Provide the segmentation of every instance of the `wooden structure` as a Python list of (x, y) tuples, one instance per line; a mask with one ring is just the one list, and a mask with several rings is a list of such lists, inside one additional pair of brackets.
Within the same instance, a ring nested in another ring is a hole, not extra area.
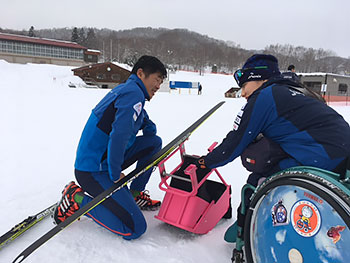
[(240, 97), (240, 88), (238, 87), (233, 87), (231, 88), (227, 91), (225, 93), (225, 97), (230, 98), (236, 98)]
[(88, 49), (84, 52), (84, 61), (88, 63), (97, 63), (98, 61), (99, 55), (102, 53), (98, 50), (94, 50)]
[(93, 85), (99, 88), (107, 88), (111, 89), (128, 79), (130, 75), (130, 70), (126, 69), (121, 66), (111, 62), (101, 63), (93, 64), (74, 69), (72, 69), (75, 75), (80, 77), (85, 83), (89, 85)]

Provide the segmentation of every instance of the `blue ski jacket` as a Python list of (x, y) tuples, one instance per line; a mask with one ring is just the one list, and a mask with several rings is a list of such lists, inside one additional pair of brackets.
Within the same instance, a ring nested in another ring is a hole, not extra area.
[(328, 170), (332, 170), (343, 160), (350, 155), (350, 131), (349, 124), (334, 110), (318, 100), (308, 96), (291, 88), (296, 83), (279, 77), (267, 82), (249, 97), (246, 104), (237, 115), (234, 121), (233, 130), (229, 132), (221, 144), (205, 157), (204, 160), (207, 167), (212, 168), (222, 166), (232, 161), (243, 153), (247, 146), (261, 133), (280, 145), (285, 152), (290, 155), (291, 158), (283, 160), (278, 164), (282, 170), (293, 166), (304, 165), (322, 168)]
[(86, 124), (81, 136), (77, 151), (75, 165), (75, 169), (88, 172), (108, 171), (112, 181), (119, 179), (126, 150), (132, 145), (139, 130), (142, 130), (143, 135), (156, 135), (156, 126), (149, 118), (147, 113), (144, 109), (145, 99), (149, 100), (149, 95), (142, 81), (133, 73), (125, 83), (120, 84), (109, 92), (97, 105), (93, 110)]

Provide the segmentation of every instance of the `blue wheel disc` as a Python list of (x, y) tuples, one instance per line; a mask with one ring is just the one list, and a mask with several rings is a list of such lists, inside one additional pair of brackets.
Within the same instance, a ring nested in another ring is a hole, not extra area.
[(350, 233), (349, 229), (350, 219), (350, 208), (348, 200), (341, 198), (344, 193), (338, 194), (341, 190), (320, 178), (311, 180), (307, 175), (299, 174), (295, 176), (284, 176), (280, 174), (273, 178), (256, 193), (246, 216), (244, 236), (247, 262), (259, 262), (263, 263), (278, 262), (294, 263), (311, 262), (349, 262), (350, 254)]

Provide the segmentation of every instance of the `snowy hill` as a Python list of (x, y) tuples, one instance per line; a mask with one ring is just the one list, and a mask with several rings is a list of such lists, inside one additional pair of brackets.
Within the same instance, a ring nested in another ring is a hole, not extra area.
[[(1, 152), (0, 156), (1, 178), (0, 191), (2, 195), (0, 202), (1, 213), (0, 220), (0, 236), (28, 216), (57, 201), (65, 184), (74, 179), (73, 166), (77, 144), (84, 125), (92, 109), (109, 90), (68, 88), (69, 82), (79, 83), (80, 79), (72, 75), (71, 68), (51, 65), (29, 65), (10, 64), (0, 59), (0, 121), (1, 125), (0, 136)], [(126, 241), (100, 227), (85, 217), (73, 224), (49, 241), (30, 256), (25, 262), (76, 262), (120, 262), (124, 263), (145, 262), (179, 262), (183, 263), (200, 262), (230, 262), (233, 245), (223, 242), (224, 231), (234, 221), (235, 217), (229, 220), (221, 220), (213, 230), (205, 235), (196, 235), (168, 225), (154, 218), (157, 212), (144, 212), (148, 225), (147, 232), (138, 240)], [(169, 142), (216, 103), (222, 100), (227, 101), (214, 115), (197, 130), (186, 144), (187, 153), (203, 155), (214, 140), (220, 142), (231, 128), (236, 114), (244, 103), (244, 99), (225, 99), (223, 93), (236, 84), (232, 76), (206, 74), (201, 77), (198, 73), (178, 72), (170, 76), (170, 80), (200, 81), (203, 86), (203, 95), (189, 94), (185, 90), (179, 94), (176, 90), (169, 93), (159, 93), (145, 106), (151, 118), (158, 126), (158, 134), (162, 137), (164, 145)], [(0, 263), (10, 262), (25, 248), (53, 226), (51, 219), (46, 219), (17, 240), (0, 251)], [(240, 189), (249, 174), (241, 167), (240, 160), (235, 161), (219, 170), (228, 183), (232, 185), (232, 204), (234, 212), (238, 206)], [(164, 194), (158, 187), (159, 181), (159, 172), (155, 171), (148, 186), (153, 198), (162, 199)], [(350, 115), (348, 107), (336, 107), (337, 111), (350, 121)]]

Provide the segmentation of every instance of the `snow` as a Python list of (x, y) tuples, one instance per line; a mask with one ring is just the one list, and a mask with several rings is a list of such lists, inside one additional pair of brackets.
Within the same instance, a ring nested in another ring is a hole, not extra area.
[(120, 63), (120, 62), (115, 61), (113, 62), (112, 63), (118, 66), (131, 72), (132, 71), (132, 67), (129, 65), (124, 63)]
[(332, 73), (318, 72), (312, 72), (310, 73), (297, 73), (298, 75), (305, 76), (327, 76), (325, 75), (331, 76), (335, 76), (347, 78), (350, 78), (350, 76), (346, 75), (336, 74)]
[[(48, 65), (26, 64), (10, 64), (0, 59), (0, 136), (1, 198), (0, 235), (6, 232), (18, 222), (57, 201), (65, 184), (74, 179), (73, 169), (76, 147), (85, 123), (92, 109), (109, 90), (98, 89), (68, 88), (69, 83), (81, 83), (80, 79), (72, 74), (71, 67)], [(157, 212), (144, 212), (148, 225), (147, 231), (141, 238), (127, 242), (84, 217), (54, 237), (27, 258), (26, 262), (76, 262), (131, 262), (181, 262), (185, 263), (200, 262), (230, 262), (233, 246), (222, 239), (226, 230), (234, 221), (236, 209), (240, 199), (240, 189), (244, 184), (248, 174), (238, 160), (218, 169), (227, 182), (232, 185), (233, 218), (221, 220), (215, 228), (206, 235), (197, 235), (166, 224), (154, 218)], [(192, 72), (179, 72), (170, 74), (170, 80), (177, 80), (199, 82), (203, 85), (202, 95), (198, 96), (196, 91), (188, 92), (184, 89), (180, 94), (176, 91), (159, 93), (145, 106), (151, 118), (158, 126), (158, 134), (162, 137), (164, 146), (219, 101), (226, 100), (225, 104), (209, 119), (195, 131), (186, 145), (187, 152), (191, 154), (203, 155), (214, 141), (220, 142), (232, 127), (235, 115), (244, 104), (244, 99), (224, 99), (224, 92), (236, 85), (232, 76), (216, 74), (206, 74), (202, 76)], [(0, 262), (10, 262), (30, 244), (54, 226), (50, 217), (7, 246), (0, 251)], [(158, 187), (159, 181), (159, 172), (155, 170), (148, 185), (153, 198), (161, 200), (164, 194)], [(349, 108), (342, 106), (333, 106), (349, 123), (350, 119)]]

